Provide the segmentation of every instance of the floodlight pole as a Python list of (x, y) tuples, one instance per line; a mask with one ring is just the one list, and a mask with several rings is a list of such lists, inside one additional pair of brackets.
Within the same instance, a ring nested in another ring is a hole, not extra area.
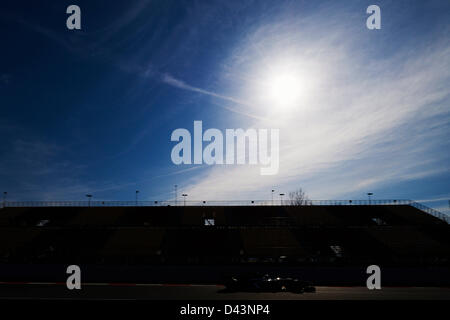
[(369, 202), (369, 206), (371, 203), (371, 197), (373, 194), (374, 193), (371, 192), (367, 193)]
[(272, 189), (271, 192), (271, 197), (272, 207), (274, 204), (274, 194), (275, 190)]
[(177, 204), (177, 189), (178, 185), (175, 184), (174, 186), (175, 196), (175, 207)]
[(91, 194), (87, 194), (86, 196), (88, 199), (88, 207), (90, 207), (92, 195)]
[(7, 191), (3, 192), (3, 207), (7, 206), (6, 205), (6, 202), (7, 192), (5, 192)]
[(138, 206), (138, 196), (139, 190), (136, 190), (135, 198), (136, 200), (136, 206)]
[(280, 195), (280, 203), (282, 207), (283, 204), (283, 196), (286, 194), (283, 193), (278, 194)]
[(188, 194), (182, 194), (182, 195), (184, 199), (184, 206), (186, 206), (186, 196), (187, 198)]

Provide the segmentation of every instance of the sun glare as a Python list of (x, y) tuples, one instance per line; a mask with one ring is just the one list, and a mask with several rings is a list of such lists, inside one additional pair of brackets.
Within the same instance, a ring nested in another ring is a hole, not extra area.
[(255, 69), (248, 72), (254, 76), (249, 77), (245, 101), (250, 101), (253, 106), (255, 112), (264, 114), (268, 119), (285, 119), (288, 117), (294, 117), (300, 113), (304, 116), (305, 113), (310, 112), (310, 107), (318, 93), (320, 76), (322, 72), (319, 64), (309, 59), (304, 59), (300, 54), (294, 58), (286, 56), (275, 58), (268, 57), (264, 61), (255, 63)]
[(282, 74), (274, 77), (269, 82), (269, 95), (271, 102), (277, 105), (287, 107), (293, 106), (297, 102), (300, 95), (301, 89), (301, 85), (299, 79), (292, 74)]

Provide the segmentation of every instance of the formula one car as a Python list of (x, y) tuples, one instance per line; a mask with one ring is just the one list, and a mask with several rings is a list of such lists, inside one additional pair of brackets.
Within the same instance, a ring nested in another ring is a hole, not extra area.
[(282, 276), (265, 274), (261, 276), (257, 274), (253, 275), (239, 275), (230, 277), (225, 283), (227, 291), (239, 291), (262, 292), (273, 292), (286, 291), (296, 293), (315, 292), (315, 287), (310, 282), (301, 280), (295, 277), (284, 277)]

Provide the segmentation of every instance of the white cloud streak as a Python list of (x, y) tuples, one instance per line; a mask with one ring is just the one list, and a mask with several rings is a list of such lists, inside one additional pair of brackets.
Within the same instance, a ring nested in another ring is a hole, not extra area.
[[(228, 63), (226, 78), (237, 82), (236, 86), (247, 88), (239, 99), (249, 100), (249, 107), (243, 109), (249, 113), (266, 111), (267, 119), (249, 123), (249, 127), (260, 128), (279, 128), (281, 137), (280, 146), (280, 173), (274, 177), (261, 177), (256, 168), (246, 166), (214, 167), (192, 181), (186, 191), (194, 199), (243, 199), (268, 198), (273, 187), (283, 193), (302, 185), (312, 198), (337, 198), (347, 194), (360, 192), (387, 184), (416, 179), (449, 172), (446, 153), (436, 154), (433, 150), (441, 147), (448, 133), (449, 123), (450, 71), (450, 47), (448, 39), (442, 37), (431, 43), (424, 43), (413, 50), (404, 48), (384, 59), (370, 59), (365, 53), (351, 51), (362, 38), (359, 34), (350, 39), (339, 29), (330, 29), (325, 35), (320, 33), (315, 40), (301, 41), (309, 31), (287, 20), (285, 25), (263, 26), (238, 47)], [(265, 105), (258, 94), (258, 86), (263, 76), (264, 67), (278, 60), (285, 61), (290, 58), (294, 61), (293, 68), (305, 73), (306, 79), (313, 81), (315, 86), (298, 108), (285, 113), (281, 110), (273, 110), (273, 106)], [(172, 85), (191, 90), (186, 84), (172, 81)]]
[(194, 92), (202, 94), (223, 100), (235, 103), (241, 105), (246, 106), (250, 105), (244, 101), (210, 91), (206, 90), (193, 86), (190, 85), (181, 80), (177, 79), (170, 75), (166, 73), (161, 76), (161, 81), (167, 84), (177, 88)]

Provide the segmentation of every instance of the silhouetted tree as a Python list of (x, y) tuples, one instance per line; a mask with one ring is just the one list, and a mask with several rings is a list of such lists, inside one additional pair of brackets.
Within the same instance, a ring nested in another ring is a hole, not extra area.
[(299, 206), (302, 205), (307, 205), (309, 200), (309, 199), (306, 194), (303, 190), (304, 189), (300, 188), (294, 191), (290, 192), (289, 191), (290, 204), (293, 205)]

